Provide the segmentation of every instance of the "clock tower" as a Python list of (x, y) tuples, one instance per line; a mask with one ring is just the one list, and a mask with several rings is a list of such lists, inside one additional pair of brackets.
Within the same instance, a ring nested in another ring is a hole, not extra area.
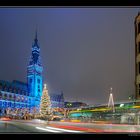
[(31, 49), (32, 51), (28, 67), (27, 68), (27, 80), (29, 92), (29, 96), (34, 98), (34, 99), (31, 104), (32, 107), (38, 107), (40, 103), (40, 101), (42, 94), (42, 74), (43, 68), (41, 63), (40, 52), (40, 48), (38, 44), (37, 33), (36, 31), (36, 33), (33, 45), (32, 44), (32, 49)]

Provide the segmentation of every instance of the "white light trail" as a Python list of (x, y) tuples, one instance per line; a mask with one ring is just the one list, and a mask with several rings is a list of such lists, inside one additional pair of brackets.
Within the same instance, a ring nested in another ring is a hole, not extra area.
[(50, 127), (46, 127), (46, 128), (56, 130), (68, 132), (69, 132), (82, 133), (81, 131), (68, 130), (59, 128)]
[(52, 130), (44, 128), (39, 127), (35, 127), (38, 129), (50, 132), (60, 133), (60, 131)]

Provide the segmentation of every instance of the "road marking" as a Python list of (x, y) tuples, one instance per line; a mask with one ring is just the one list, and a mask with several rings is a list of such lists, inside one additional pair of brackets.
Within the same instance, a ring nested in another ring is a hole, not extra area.
[(49, 127), (45, 127), (49, 129), (62, 131), (69, 132), (82, 133), (81, 131), (68, 130), (59, 128)]
[(35, 127), (38, 129), (50, 132), (61, 133), (60, 131), (52, 130), (44, 128), (39, 127)]

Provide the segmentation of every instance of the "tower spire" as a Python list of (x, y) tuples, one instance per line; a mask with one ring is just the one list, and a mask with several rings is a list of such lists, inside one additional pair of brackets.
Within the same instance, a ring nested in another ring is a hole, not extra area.
[(36, 27), (35, 36), (35, 40), (34, 38), (35, 43), (36, 45), (38, 41), (37, 36), (37, 29)]

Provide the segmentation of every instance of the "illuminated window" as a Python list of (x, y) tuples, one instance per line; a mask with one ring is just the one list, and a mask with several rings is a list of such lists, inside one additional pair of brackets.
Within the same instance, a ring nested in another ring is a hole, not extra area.
[(37, 83), (40, 83), (40, 79), (36, 80), (39, 82)]
[(7, 94), (4, 94), (4, 99), (7, 100)]
[(22, 95), (22, 101), (24, 101), (24, 97)]

